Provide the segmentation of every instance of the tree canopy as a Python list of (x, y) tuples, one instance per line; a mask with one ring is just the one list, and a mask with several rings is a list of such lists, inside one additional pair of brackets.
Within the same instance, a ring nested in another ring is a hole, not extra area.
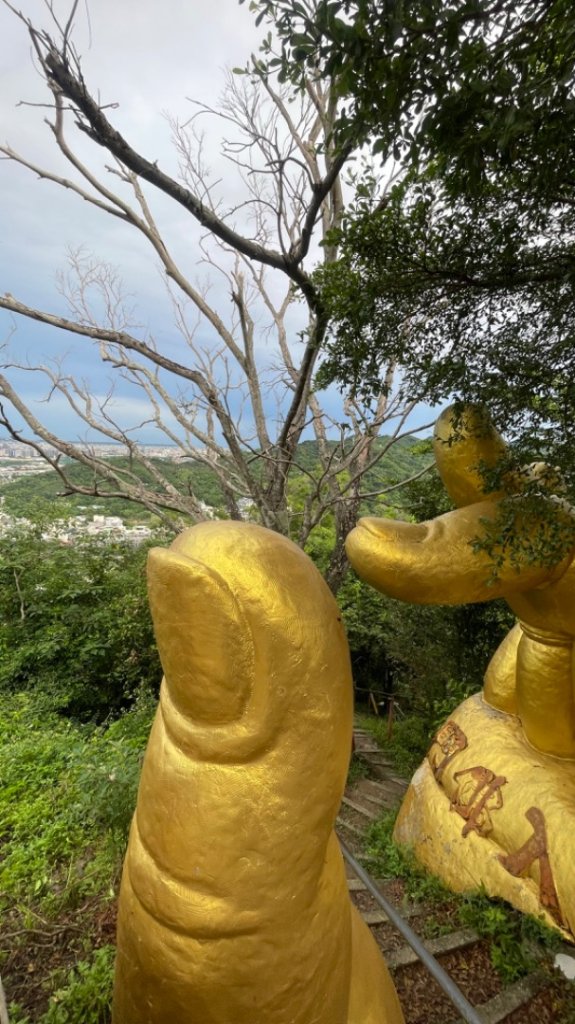
[(478, 189), (487, 177), (503, 170), (529, 176), (529, 190), (570, 187), (573, 178), (565, 162), (572, 160), (572, 129), (575, 123), (573, 84), (575, 41), (575, 13), (569, 0), (431, 0), (255, 0), (251, 6), (273, 22), (279, 48), (269, 35), (263, 46), (263, 64), (297, 85), (310, 73), (329, 79), (342, 103), (334, 132), (343, 144), (369, 142), (373, 151), (421, 163), (431, 159), (459, 175), (459, 188)]
[(385, 205), (350, 218), (345, 226), (340, 261), (320, 273), (326, 301), (332, 315), (332, 331), (326, 345), (330, 357), (322, 370), (323, 378), (344, 381), (366, 397), (378, 387), (382, 359), (394, 358), (402, 367), (406, 387), (430, 401), (440, 401), (451, 394), (468, 401), (487, 403), (498, 425), (521, 446), (521, 458), (552, 458), (573, 473), (571, 442), (575, 404), (575, 271), (572, 209), (551, 212), (537, 235), (519, 201), (503, 200), (496, 188), (484, 190), (480, 216), (465, 198), (447, 200), (433, 180), (407, 179), (392, 190)]
[(574, 424), (575, 238), (575, 7), (563, 0), (541, 0), (444, 3), (370, 0), (309, 0), (297, 3), (258, 3), (261, 13), (273, 17), (282, 42), (279, 51), (265, 43), (263, 59), (295, 84), (305, 71), (332, 77), (343, 111), (333, 130), (341, 146), (365, 142), (382, 163), (369, 166), (338, 234), (340, 260), (319, 273), (331, 322), (322, 381), (335, 380), (367, 396), (381, 383), (379, 367), (391, 357), (401, 365), (407, 387), (432, 402), (451, 395), (488, 404), (507, 435), (521, 442), (521, 457), (551, 457), (574, 475), (569, 443)]

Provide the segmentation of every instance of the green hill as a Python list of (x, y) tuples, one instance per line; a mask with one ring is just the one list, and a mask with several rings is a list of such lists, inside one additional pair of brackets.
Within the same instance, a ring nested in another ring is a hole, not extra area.
[[(140, 522), (153, 518), (143, 507), (129, 500), (120, 498), (105, 499), (83, 494), (63, 495), (64, 485), (56, 471), (51, 470), (0, 484), (0, 496), (4, 496), (4, 509), (9, 515), (26, 516), (33, 504), (54, 503), (54, 510), (63, 516), (99, 512), (120, 516), (127, 522)], [(406, 438), (394, 444), (364, 479), (364, 490), (372, 492), (413, 475), (429, 461), (429, 455), (422, 451), (421, 442)], [(210, 466), (190, 461), (179, 463), (168, 460), (154, 459), (155, 463), (168, 481), (184, 493), (192, 491), (200, 500), (213, 507), (224, 507), (224, 498), (218, 478)], [(319, 472), (318, 446), (316, 441), (304, 441), (298, 448), (296, 464), (291, 476), (292, 482), (308, 480), (307, 473)], [(95, 472), (80, 464), (68, 464), (65, 470), (72, 482), (87, 488), (94, 488)], [(108, 460), (120, 469), (130, 470), (156, 491), (157, 485), (149, 471), (123, 456)], [(376, 450), (381, 449), (388, 443), (385, 437), (376, 440)], [(401, 504), (400, 493), (397, 493), (397, 504)], [(330, 447), (335, 447), (335, 442), (330, 442)]]

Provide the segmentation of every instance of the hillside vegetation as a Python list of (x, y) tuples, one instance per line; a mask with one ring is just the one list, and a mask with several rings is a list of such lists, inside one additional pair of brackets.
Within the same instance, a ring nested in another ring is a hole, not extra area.
[[(62, 495), (62, 482), (56, 471), (51, 469), (44, 473), (22, 478), (0, 485), (0, 496), (4, 497), (4, 510), (12, 516), (27, 516), (31, 502), (55, 503), (55, 512), (60, 507), (62, 516), (81, 514), (95, 509), (108, 515), (120, 516), (127, 522), (154, 520), (153, 516), (144, 508), (126, 499), (116, 498), (104, 499), (81, 494)], [(370, 494), (414, 475), (430, 461), (425, 444), (405, 437), (393, 445), (364, 479), (364, 490)], [(174, 462), (166, 459), (153, 459), (164, 475), (183, 494), (192, 491), (204, 503), (216, 509), (224, 509), (224, 497), (218, 477), (209, 466), (193, 461)], [(298, 447), (297, 465), (290, 477), (290, 484), (297, 492), (298, 484), (309, 483), (308, 473), (320, 476), (317, 441), (305, 441)], [(73, 483), (86, 488), (94, 488), (98, 481), (93, 471), (79, 464), (71, 464), (65, 468)], [(128, 457), (119, 457), (113, 460), (116, 465), (129, 469), (152, 488), (156, 486), (150, 473), (141, 465), (129, 462)], [(381, 451), (389, 441), (383, 437), (376, 442), (376, 450)], [(394, 492), (394, 501), (401, 503), (401, 492)], [(372, 509), (376, 499), (371, 499), (365, 508)]]
[[(0, 911), (2, 922), (0, 970), (10, 1004), (10, 1024), (109, 1024), (116, 900), (122, 856), (134, 804), (141, 761), (162, 675), (147, 602), (145, 565), (148, 546), (79, 537), (69, 546), (43, 537), (45, 519), (33, 510), (52, 502), (58, 515), (88, 504), (87, 498), (57, 499), (59, 479), (52, 471), (4, 486), (5, 510), (29, 518), (30, 528), (16, 523), (0, 537)], [(370, 691), (384, 713), (392, 700), (396, 718), (391, 749), (399, 767), (417, 764), (437, 723), (461, 697), (479, 685), (486, 660), (506, 628), (506, 614), (496, 603), (472, 608), (415, 608), (384, 598), (349, 572), (337, 595), (347, 629), (358, 696), (365, 701)], [(394, 509), (371, 497), (365, 510), (427, 519), (448, 507), (437, 477), (427, 474), (403, 491), (391, 491)], [(415, 474), (429, 459), (429, 453), (411, 441), (396, 445), (372, 472), (367, 488), (375, 490)], [(218, 500), (214, 477), (204, 467), (163, 463), (162, 469), (180, 483), (191, 477), (204, 500)], [(329, 514), (311, 537), (308, 552), (321, 570), (334, 543), (335, 527)], [(318, 450), (310, 443), (299, 448), (300, 470), (290, 480), (290, 500), (295, 508), (309, 482), (304, 470), (315, 465)], [(108, 511), (123, 514), (123, 503), (96, 502)], [(125, 502), (131, 514), (141, 517), (144, 511)], [(167, 544), (165, 533), (150, 543)]]

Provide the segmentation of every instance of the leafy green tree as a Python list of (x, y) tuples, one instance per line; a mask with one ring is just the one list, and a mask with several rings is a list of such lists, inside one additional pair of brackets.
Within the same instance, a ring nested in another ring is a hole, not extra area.
[(575, 472), (571, 445), (575, 407), (575, 225), (573, 204), (528, 210), (519, 191), (503, 196), (496, 185), (485, 187), (478, 213), (479, 200), (449, 195), (446, 187), (429, 176), (409, 175), (391, 190), (384, 205), (360, 204), (344, 226), (340, 262), (319, 274), (334, 328), (326, 346), (330, 356), (322, 371), (323, 380), (343, 380), (366, 397), (380, 386), (382, 359), (394, 359), (401, 365), (406, 388), (434, 403), (454, 394), (467, 401), (487, 403), (499, 427), (520, 446), (522, 460), (547, 459), (559, 463), (573, 482)]
[(262, 66), (275, 68), (296, 85), (305, 72), (332, 79), (342, 110), (333, 130), (342, 149), (365, 141), (394, 178), (394, 186), (381, 190), (377, 172), (369, 171), (357, 189), (357, 201), (342, 224), (340, 261), (319, 276), (333, 327), (328, 343), (330, 358), (321, 380), (337, 380), (366, 396), (381, 384), (380, 367), (388, 358), (398, 361), (410, 392), (436, 402), (450, 395), (488, 403), (508, 435), (521, 442), (524, 457), (548, 457), (560, 463), (574, 479), (570, 442), (574, 419), (575, 237), (573, 190), (575, 174), (575, 7), (567, 0), (472, 0), (446, 4), (438, 0), (301, 0), (259, 0), (260, 14), (273, 18), (281, 43), (276, 51), (271, 37), (264, 45)]
[(569, 0), (467, 0), (447, 3), (435, 0), (252, 0), (251, 7), (273, 23), (275, 33), (264, 40), (262, 66), (299, 86), (309, 73), (330, 80), (342, 103), (334, 132), (342, 147), (368, 142), (375, 152), (422, 166), (431, 159), (459, 177), (469, 192), (496, 174), (522, 175), (525, 194), (571, 194), (574, 125), (573, 82), (575, 43), (575, 12)]
[(52, 707), (80, 719), (104, 720), (130, 705), (141, 689), (156, 690), (162, 677), (147, 602), (145, 574), (146, 548), (117, 543), (103, 544), (93, 540), (77, 540), (72, 547), (43, 539), (40, 526), (15, 529), (0, 540), (0, 678), (3, 691), (31, 689), (50, 698)]

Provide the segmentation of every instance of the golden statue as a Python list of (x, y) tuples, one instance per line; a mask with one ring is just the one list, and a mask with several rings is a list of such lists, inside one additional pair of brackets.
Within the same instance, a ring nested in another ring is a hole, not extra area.
[(290, 541), (254, 524), (212, 521), (180, 534), (169, 550), (153, 549), (149, 562), (149, 595), (164, 675), (159, 706), (146, 753), (121, 885), (113, 1024), (402, 1024), (403, 1018), (391, 979), (369, 930), (350, 902), (342, 857), (333, 827), (345, 783), (351, 745), (352, 685), (348, 650), (339, 610), (324, 581), (305, 554)]
[[(502, 642), (486, 670), (483, 692), (464, 702), (438, 732), (427, 757), (413, 779), (396, 824), (395, 839), (412, 845), (419, 860), (455, 890), (462, 891), (483, 885), (490, 895), (502, 897), (523, 911), (542, 917), (572, 940), (575, 936), (575, 552), (556, 545), (544, 564), (538, 564), (521, 549), (521, 538), (532, 539), (531, 548), (547, 538), (573, 537), (573, 510), (551, 493), (542, 499), (539, 521), (525, 515), (520, 501), (508, 500), (516, 542), (489, 553), (478, 542), (493, 523), (495, 536), (501, 493), (484, 494), (482, 484), (485, 468), (493, 468), (505, 453), (505, 444), (481, 409), (468, 407), (461, 418), (448, 408), (436, 423), (434, 445), (439, 473), (457, 509), (421, 525), (373, 518), (363, 519), (347, 538), (347, 554), (358, 574), (387, 595), (416, 603), (457, 604), (504, 597), (519, 621)], [(541, 492), (558, 476), (540, 463), (516, 477), (518, 494), (524, 478), (541, 479)]]

